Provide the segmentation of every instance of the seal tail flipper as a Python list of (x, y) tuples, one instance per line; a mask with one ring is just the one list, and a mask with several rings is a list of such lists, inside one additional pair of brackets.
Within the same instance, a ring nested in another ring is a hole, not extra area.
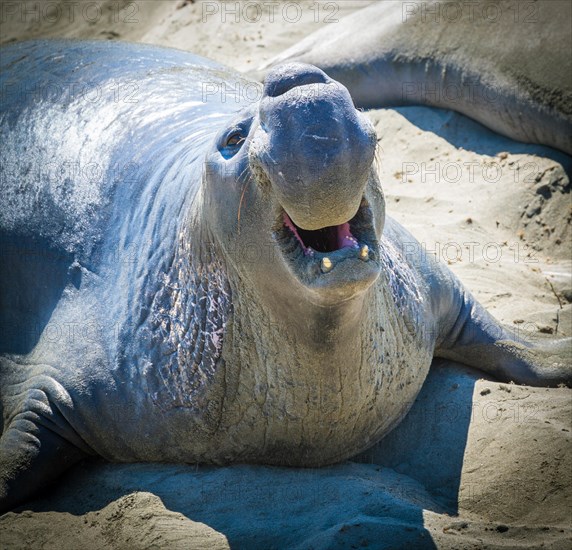
[[(4, 413), (4, 430), (0, 439), (0, 514), (8, 511), (26, 500), (45, 487), (67, 469), (80, 460), (86, 457), (88, 453), (73, 441), (78, 437), (67, 421), (63, 411), (66, 406), (66, 395), (62, 395), (62, 388), (57, 382), (46, 376), (36, 377), (35, 387), (28, 386), (22, 393), (20, 384), (5, 385), (2, 389)], [(12, 414), (6, 415), (6, 405), (17, 403), (17, 408), (10, 407)]]
[(459, 313), (455, 321), (439, 343), (435, 352), (436, 356), (451, 359), (479, 369), (502, 381), (538, 386), (556, 386), (562, 384), (572, 387), (572, 338), (552, 339), (522, 338), (512, 330), (502, 325), (495, 319), (466, 291), (462, 291), (463, 297)]

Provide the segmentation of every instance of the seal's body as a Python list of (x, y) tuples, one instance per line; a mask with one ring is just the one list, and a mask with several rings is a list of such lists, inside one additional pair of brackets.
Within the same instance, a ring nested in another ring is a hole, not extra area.
[(383, 194), (373, 165), (376, 141), (370, 122), (356, 110), (346, 89), (314, 66), (287, 64), (269, 73), (263, 89), (228, 69), (181, 51), (120, 43), (55, 41), (16, 44), (2, 50), (2, 87), (8, 94), (0, 115), (2, 159), (0, 234), (4, 258), (0, 284), (2, 318), (0, 384), (4, 425), (0, 445), (0, 496), (3, 509), (9, 509), (85, 455), (98, 455), (110, 460), (223, 463), (242, 461), (300, 466), (323, 465), (348, 458), (376, 442), (403, 418), (421, 388), (435, 354), (485, 369), (500, 379), (547, 385), (569, 380), (571, 374), (558, 356), (558, 345), (541, 349), (521, 341), (498, 325), (445, 267), (425, 256), (411, 235), (385, 215)]

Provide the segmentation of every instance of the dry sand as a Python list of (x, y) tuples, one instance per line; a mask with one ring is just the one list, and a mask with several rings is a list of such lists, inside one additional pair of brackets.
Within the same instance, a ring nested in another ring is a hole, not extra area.
[[(186, 466), (82, 464), (61, 480), (50, 494), (0, 518), (0, 548), (322, 548), (570, 548), (572, 544), (572, 458), (569, 451), (572, 426), (572, 392), (567, 389), (542, 389), (500, 384), (484, 380), (481, 375), (443, 361), (438, 362), (411, 414), (382, 444), (403, 459), (387, 465), (379, 446), (354, 462), (317, 470), (304, 470), (243, 466), (212, 468)], [(498, 319), (534, 337), (545, 334), (572, 335), (572, 287), (570, 181), (571, 159), (543, 148), (521, 144), (496, 135), (458, 114), (419, 107), (371, 111), (378, 132), (381, 151), (380, 175), (387, 197), (387, 212), (412, 231), (430, 253), (436, 253)], [(101, 38), (147, 42), (189, 50), (248, 72), (323, 25), (327, 18), (342, 20), (343, 15), (370, 2), (364, 1), (322, 2), (318, 13), (313, 1), (300, 1), (284, 18), (284, 2), (267, 4), (255, 25), (256, 11), (234, 13), (235, 2), (188, 1), (86, 2), (45, 2), (33, 9), (39, 3), (1, 0), (0, 42), (39, 37)], [(326, 4), (340, 8), (334, 14)]]

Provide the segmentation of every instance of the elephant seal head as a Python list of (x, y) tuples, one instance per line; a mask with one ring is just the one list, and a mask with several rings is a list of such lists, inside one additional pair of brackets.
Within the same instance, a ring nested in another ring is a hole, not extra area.
[(206, 162), (203, 205), (207, 207), (209, 231), (223, 248), (227, 258), (242, 278), (249, 279), (278, 307), (288, 308), (290, 304), (308, 302), (320, 306), (332, 306), (363, 294), (379, 276), (378, 242), (384, 225), (384, 199), (375, 168), (376, 134), (369, 120), (356, 109), (346, 88), (314, 66), (291, 62), (275, 68), (266, 78), (260, 99), (242, 112), (220, 132)]

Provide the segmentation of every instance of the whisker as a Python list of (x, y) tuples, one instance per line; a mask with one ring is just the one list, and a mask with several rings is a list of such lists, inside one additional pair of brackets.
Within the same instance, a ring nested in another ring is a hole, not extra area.
[[(238, 231), (238, 235), (240, 235), (240, 227), (241, 211), (242, 205), (248, 185), (252, 181), (252, 176), (248, 176), (245, 180), (239, 204), (237, 216)], [(246, 167), (238, 177), (236, 181), (239, 181), (247, 171), (249, 167)]]

